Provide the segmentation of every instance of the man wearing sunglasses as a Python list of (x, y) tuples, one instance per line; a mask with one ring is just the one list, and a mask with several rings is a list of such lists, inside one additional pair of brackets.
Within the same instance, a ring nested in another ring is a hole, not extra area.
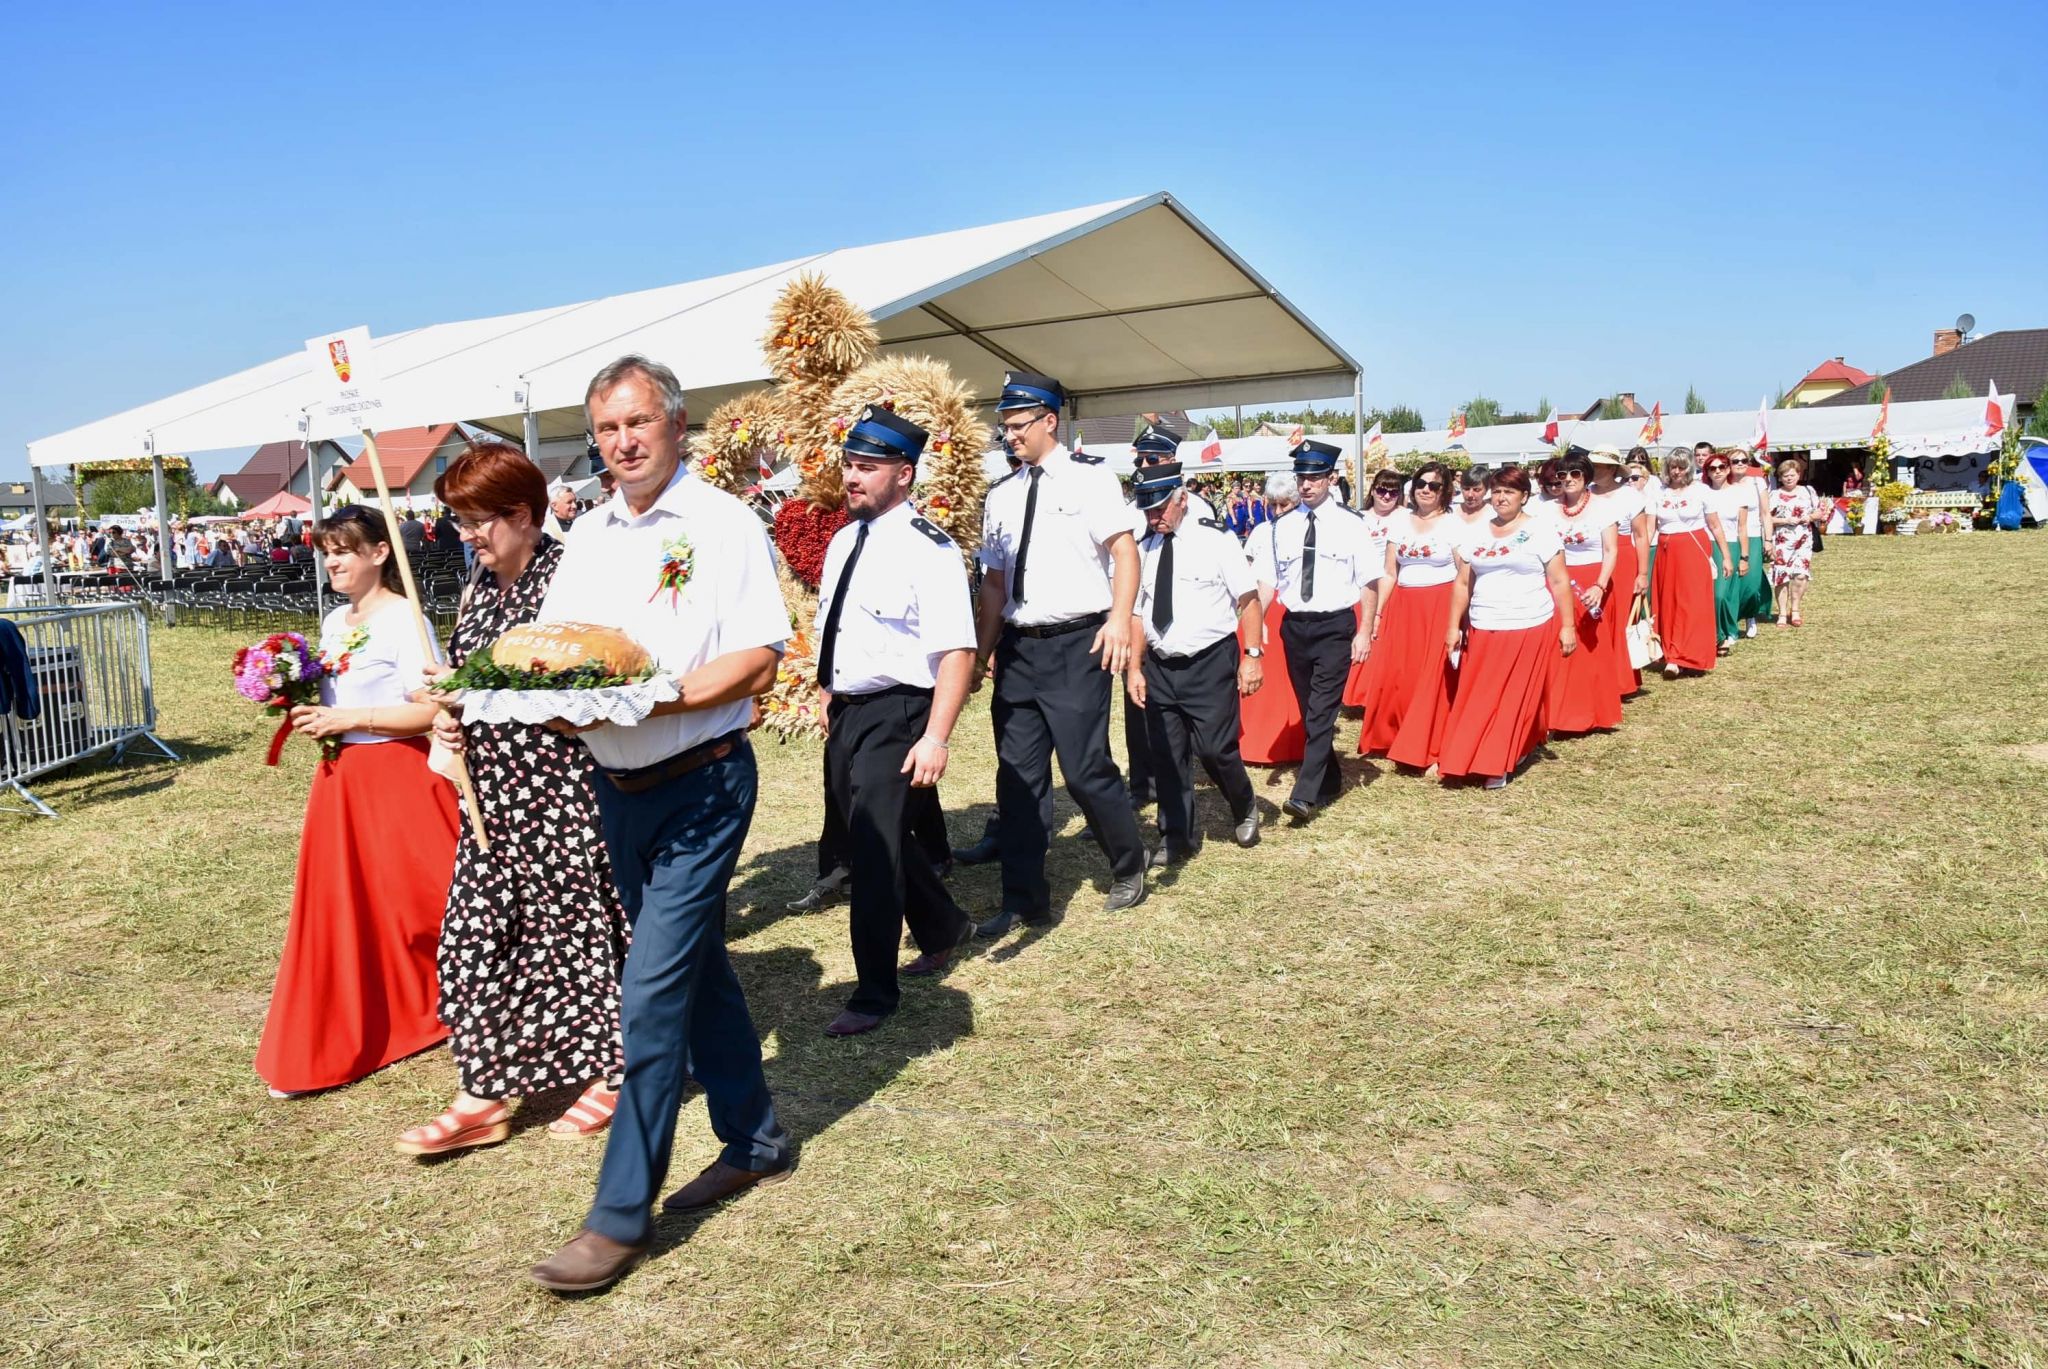
[(1066, 400), (1059, 382), (1042, 374), (1010, 372), (997, 405), (1001, 438), (1022, 463), (1019, 472), (991, 489), (985, 504), (977, 630), (977, 681), (995, 664), (993, 719), (998, 757), (997, 798), (1003, 906), (976, 930), (985, 937), (1001, 936), (1020, 921), (1046, 926), (1057, 920), (1044, 865), (1051, 835), (1051, 759), (1056, 751), (1069, 788), (1111, 865), (1106, 912), (1132, 907), (1145, 899), (1146, 854), (1126, 788), (1108, 749), (1110, 682), (1133, 668), (1132, 631), (1139, 576), (1133, 517), (1117, 480), (1100, 459), (1071, 454), (1058, 436), (1059, 413)]

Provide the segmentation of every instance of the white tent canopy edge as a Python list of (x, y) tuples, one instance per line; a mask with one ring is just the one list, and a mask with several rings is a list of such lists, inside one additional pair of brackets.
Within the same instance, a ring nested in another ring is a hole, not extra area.
[[(413, 329), (374, 339), (386, 428), (460, 419), (520, 438), (530, 423), (544, 442), (581, 434), (583, 388), (599, 366), (625, 352), (642, 352), (675, 368), (700, 419), (726, 398), (767, 382), (759, 341), (770, 304), (786, 283), (804, 270), (819, 272), (876, 318), (884, 351), (934, 355), (985, 398), (995, 393), (1005, 368), (1034, 369), (1063, 379), (1080, 413), (1307, 399), (1353, 388), (1358, 364), (1170, 195), (1161, 193), (971, 229), (818, 254), (712, 278), (557, 307)], [(207, 451), (299, 437), (333, 437), (307, 418), (321, 389), (313, 360), (302, 351), (29, 444), (32, 467), (166, 452)]]

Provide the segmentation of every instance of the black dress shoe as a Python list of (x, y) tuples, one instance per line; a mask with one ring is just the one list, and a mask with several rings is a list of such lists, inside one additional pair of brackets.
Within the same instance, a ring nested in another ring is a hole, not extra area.
[(956, 848), (952, 853), (953, 860), (961, 865), (972, 866), (986, 864), (997, 860), (1000, 854), (997, 839), (992, 835), (988, 835), (972, 845), (964, 848)]
[(1147, 889), (1143, 872), (1135, 876), (1114, 880), (1111, 885), (1104, 906), (1105, 913), (1123, 911), (1141, 904), (1147, 897)]
[(1255, 811), (1236, 825), (1233, 831), (1233, 840), (1242, 848), (1248, 849), (1257, 845), (1260, 839), (1260, 821), (1258, 813)]
[(1189, 861), (1199, 853), (1199, 847), (1182, 847), (1169, 844), (1163, 844), (1151, 853), (1148, 862), (1149, 869), (1162, 869)]
[(1290, 797), (1281, 804), (1282, 811), (1299, 822), (1305, 823), (1313, 818), (1316, 812), (1316, 806), (1300, 799)]

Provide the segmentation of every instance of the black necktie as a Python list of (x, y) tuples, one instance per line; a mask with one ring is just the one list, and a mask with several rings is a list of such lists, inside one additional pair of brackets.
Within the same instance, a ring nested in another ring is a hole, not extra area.
[(835, 594), (826, 616), (820, 644), (817, 679), (820, 688), (830, 692), (836, 639), (843, 609), (847, 601), (851, 579), (869, 534), (871, 524), (862, 520), (858, 526), (856, 540), (835, 590)]
[(1152, 607), (1152, 625), (1162, 638), (1170, 628), (1173, 617), (1173, 583), (1174, 535), (1170, 530), (1161, 534), (1162, 538), (1156, 562), (1156, 571)]
[(1038, 484), (1043, 471), (1041, 467), (1034, 465), (1027, 468), (1029, 485), (1023, 521), (1011, 578), (1011, 592), (1014, 602), (1020, 605), (1024, 602), (1026, 564), (1038, 497)]
[(1304, 566), (1301, 593), (1305, 608), (1314, 595), (1316, 562), (1317, 533), (1313, 511), (1304, 509), (1307, 525), (1303, 543)]

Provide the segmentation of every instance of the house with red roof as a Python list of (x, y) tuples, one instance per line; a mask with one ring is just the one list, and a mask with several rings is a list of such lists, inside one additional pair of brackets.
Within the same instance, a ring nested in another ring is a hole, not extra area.
[(1818, 365), (1785, 393), (1783, 407), (1790, 408), (1808, 406), (1866, 384), (1874, 378), (1872, 374), (1847, 364), (1839, 355)]
[[(239, 471), (221, 476), (208, 489), (230, 507), (250, 508), (283, 491), (309, 499), (312, 484), (306, 444), (299, 441), (269, 443), (257, 448)], [(348, 452), (332, 441), (323, 440), (312, 444), (321, 470), (330, 470), (351, 460)]]
[[(435, 502), (433, 491), (435, 479), (470, 446), (470, 439), (458, 423), (446, 423), (423, 427), (393, 429), (376, 434), (376, 442), (387, 484), (394, 499), (423, 507)], [(332, 485), (338, 489), (344, 482), (360, 497), (375, 497), (376, 484), (366, 456), (359, 456), (337, 473)]]

